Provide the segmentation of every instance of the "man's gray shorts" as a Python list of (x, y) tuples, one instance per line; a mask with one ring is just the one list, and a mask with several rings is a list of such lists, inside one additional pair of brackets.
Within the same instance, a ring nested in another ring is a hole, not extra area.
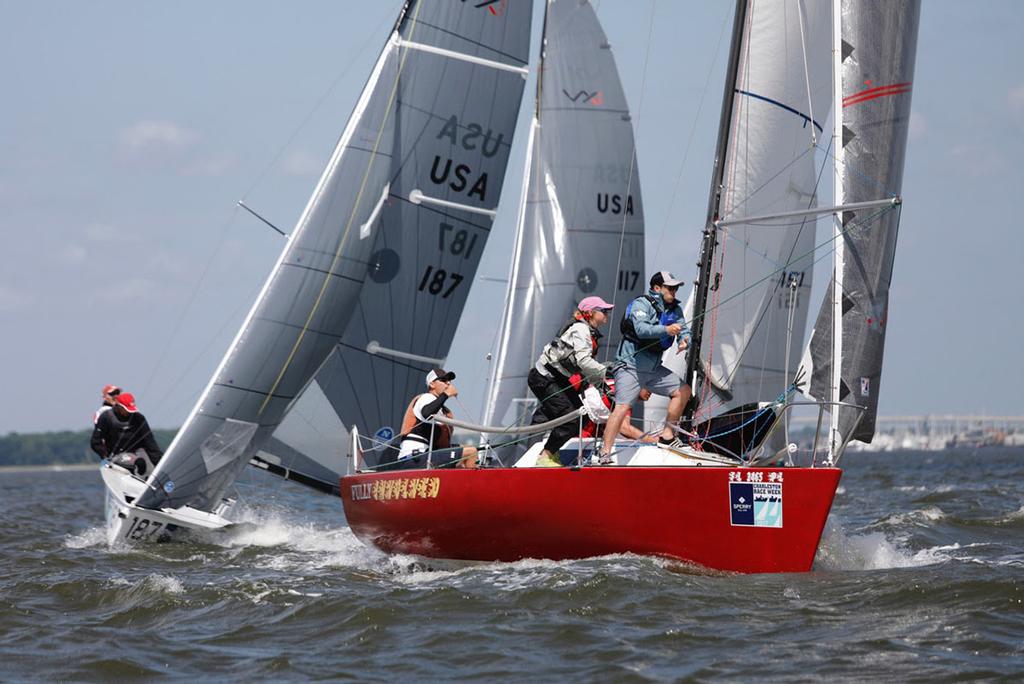
[(654, 371), (639, 371), (634, 367), (624, 366), (615, 370), (615, 400), (617, 405), (632, 405), (637, 399), (642, 387), (648, 388), (654, 395), (669, 396), (682, 385), (682, 380), (673, 373), (663, 366), (659, 365)]

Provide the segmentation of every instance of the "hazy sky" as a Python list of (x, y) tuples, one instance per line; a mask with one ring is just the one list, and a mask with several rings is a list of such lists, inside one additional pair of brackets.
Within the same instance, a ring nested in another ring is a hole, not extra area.
[[(241, 198), (287, 231), (293, 226), (345, 122), (400, 5), (398, 1), (209, 2), (0, 0), (0, 229), (3, 239), (0, 273), (0, 367), (4, 384), (0, 432), (86, 428), (102, 385), (112, 381), (136, 392), (141, 407), (155, 426), (179, 426), (216, 366), (284, 244), (282, 238), (234, 206)], [(963, 413), (1024, 414), (1021, 303), (1024, 246), (1017, 202), (1024, 186), (1020, 160), (1024, 155), (1024, 2), (924, 0), (913, 96), (913, 116), (880, 405), (881, 414)], [(634, 115), (646, 216), (649, 269), (670, 268), (691, 282), (706, 201), (731, 17), (732, 2), (604, 0), (596, 5), (613, 46)], [(463, 404), (478, 412), (504, 284), (476, 282), (449, 363), (459, 370)], [(478, 275), (490, 278), (506, 277), (526, 139), (522, 119), (499, 216)]]

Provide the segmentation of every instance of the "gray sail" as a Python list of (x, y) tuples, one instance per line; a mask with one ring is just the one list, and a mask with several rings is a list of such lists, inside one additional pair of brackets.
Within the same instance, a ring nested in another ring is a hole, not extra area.
[[(849, 204), (900, 195), (911, 107), (911, 95), (920, 7), (919, 0), (872, 2), (842, 1), (841, 68), (842, 119), (836, 204)], [(853, 409), (839, 410), (838, 443), (852, 438), (869, 443), (874, 435), (886, 328), (888, 321), (888, 303), (899, 221), (899, 208), (889, 208), (843, 213), (843, 236), (841, 359), (838, 400), (866, 408), (865, 415), (854, 431), (859, 412)], [(809, 379), (808, 395), (819, 400), (829, 400), (833, 381), (833, 296), (836, 280), (834, 276), (813, 331), (804, 363)]]
[[(503, 316), (484, 421), (487, 425), (502, 424), (513, 400), (529, 396), (525, 377), (542, 348), (569, 319), (580, 298), (596, 294), (621, 307), (645, 290), (643, 213), (631, 118), (611, 49), (590, 3), (583, 0), (553, 0), (548, 3), (524, 192)], [(597, 358), (612, 359), (619, 337), (617, 315), (613, 316)]]
[[(749, 403), (777, 399), (791, 382), (802, 352), (812, 278), (816, 221), (813, 216), (767, 220), (758, 217), (811, 209), (817, 205), (816, 141), (821, 137), (831, 104), (831, 78), (829, 72), (831, 10), (829, 0), (753, 0), (746, 5), (728, 141), (724, 151), (719, 218), (725, 222), (720, 226), (714, 264), (715, 284), (708, 298), (700, 360), (704, 385), (695, 389), (702, 402), (697, 421)], [(665, 364), (682, 375), (684, 362), (669, 349)]]
[[(153, 475), (138, 505), (156, 507), (188, 505), (209, 511), (255, 453), (274, 448), (285, 467), (295, 461), (296, 449), (280, 449), (272, 435), (315, 375), (332, 377), (318, 385), (346, 427), (394, 420), (394, 409), (430, 364), (383, 355), (396, 352), (427, 356), (445, 355), (497, 205), (524, 82), (531, 18), (529, 2), (490, 4), (423, 0), (407, 2), (341, 139), (288, 244), (221, 365)], [(337, 454), (319, 452), (311, 460), (329, 472)]]

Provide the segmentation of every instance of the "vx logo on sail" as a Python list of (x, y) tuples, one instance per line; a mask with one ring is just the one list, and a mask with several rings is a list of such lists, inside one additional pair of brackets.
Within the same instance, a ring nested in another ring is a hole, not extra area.
[[(507, 8), (507, 0), (483, 0), (474, 4), (473, 6), (478, 9), (485, 8), (494, 16), (503, 16)], [(463, 4), (468, 0), (462, 0)]]
[(562, 92), (569, 100), (575, 103), (580, 102), (594, 106), (601, 106), (604, 102), (602, 91), (589, 92), (585, 90), (581, 90), (571, 95), (567, 90), (563, 89)]

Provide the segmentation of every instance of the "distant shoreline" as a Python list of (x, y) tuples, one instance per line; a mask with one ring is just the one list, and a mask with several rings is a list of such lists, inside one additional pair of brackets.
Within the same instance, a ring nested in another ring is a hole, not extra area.
[(84, 471), (98, 469), (100, 464), (79, 463), (77, 464), (58, 464), (36, 465), (6, 465), (0, 466), (0, 475), (7, 474), (44, 471), (49, 472), (76, 471)]

